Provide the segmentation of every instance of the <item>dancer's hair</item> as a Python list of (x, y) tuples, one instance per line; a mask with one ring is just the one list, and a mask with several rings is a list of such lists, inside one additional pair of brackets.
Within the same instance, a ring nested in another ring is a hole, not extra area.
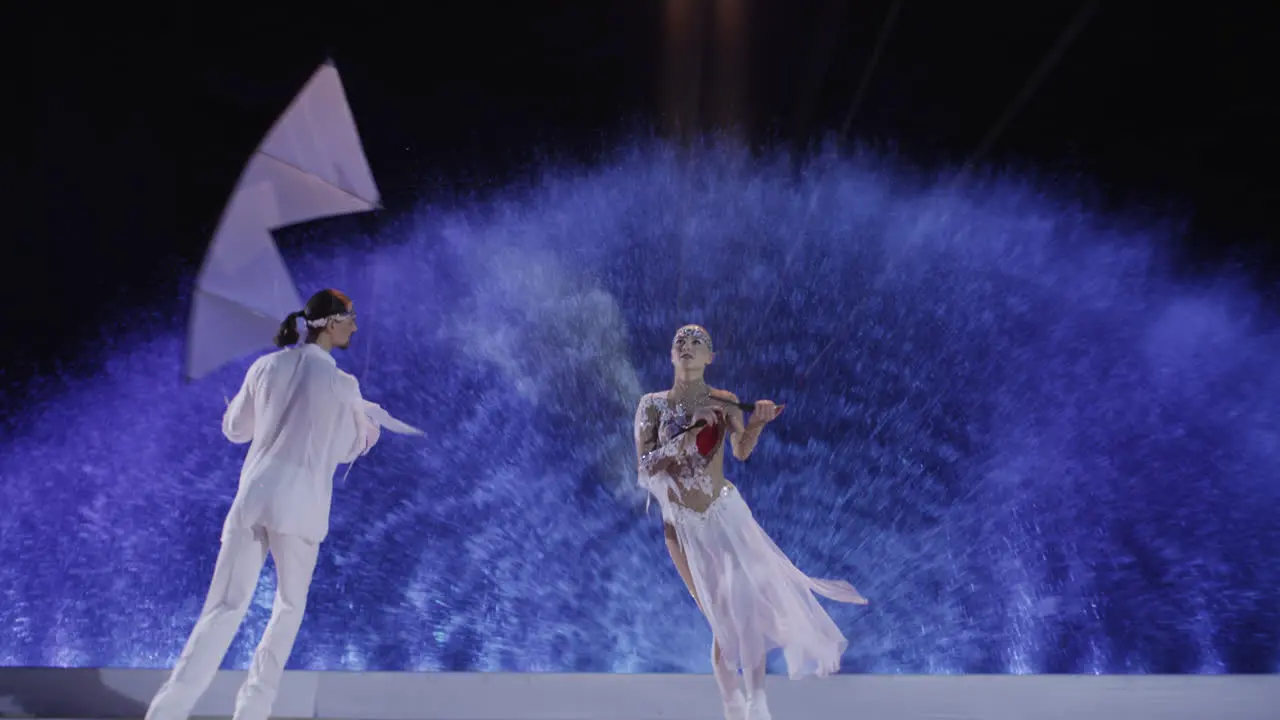
[(275, 345), (281, 348), (298, 344), (300, 337), (297, 327), (298, 318), (308, 321), (305, 343), (314, 343), (325, 328), (325, 325), (313, 326), (312, 321), (320, 321), (335, 316), (346, 314), (351, 311), (352, 302), (348, 296), (336, 289), (325, 289), (316, 293), (308, 300), (304, 309), (289, 314), (281, 324), (274, 339)]

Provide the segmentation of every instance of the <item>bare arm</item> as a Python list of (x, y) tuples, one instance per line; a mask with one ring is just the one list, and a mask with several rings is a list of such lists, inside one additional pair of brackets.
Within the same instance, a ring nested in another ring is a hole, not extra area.
[(734, 457), (740, 461), (746, 461), (755, 449), (764, 426), (764, 422), (756, 422), (748, 421), (743, 430), (735, 439), (731, 438)]
[(749, 421), (745, 419), (745, 414), (735, 405), (740, 401), (736, 395), (727, 391), (719, 391), (723, 399), (734, 404), (727, 407), (726, 415), (730, 428), (729, 442), (734, 456), (738, 461), (746, 461), (755, 449), (764, 426), (777, 415), (771, 403), (763, 400), (761, 404), (768, 403), (767, 408), (758, 408), (766, 412), (753, 412)]

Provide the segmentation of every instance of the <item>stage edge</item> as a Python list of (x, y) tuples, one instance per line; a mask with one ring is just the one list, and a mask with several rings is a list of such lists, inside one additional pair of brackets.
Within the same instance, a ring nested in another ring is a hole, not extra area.
[[(810, 720), (873, 718), (880, 720), (1205, 720), (1263, 720), (1280, 716), (1280, 675), (1194, 676), (1084, 676), (1062, 675), (984, 676), (845, 675), (821, 680), (791, 680), (771, 675), (767, 688), (774, 717)], [(711, 675), (483, 673), (375, 673), (298, 671), (286, 673), (273, 717), (338, 720), (719, 720), (722, 716)], [(0, 715), (11, 717), (64, 718), (139, 718), (167, 673), (153, 670), (0, 668)], [(243, 672), (221, 671), (195, 711), (198, 717), (230, 717)]]

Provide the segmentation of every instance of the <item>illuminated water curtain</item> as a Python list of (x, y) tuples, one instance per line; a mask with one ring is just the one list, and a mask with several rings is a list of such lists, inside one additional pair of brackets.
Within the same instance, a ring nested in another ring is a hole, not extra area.
[[(1015, 180), (940, 189), (915, 187), (874, 158), (819, 160), (796, 182), (785, 166), (713, 148), (682, 156), (660, 145), (637, 145), (593, 172), (548, 170), (542, 186), (477, 206), (432, 210), (379, 238), (288, 259), (300, 288), (347, 287), (361, 307), (361, 333), (340, 362), (428, 436), (418, 443), (392, 443), (362, 461), (336, 490), (333, 526), (292, 664), (312, 669), (708, 672), (709, 632), (670, 563), (656, 514), (645, 515), (635, 481), (631, 423), (637, 398), (670, 382), (669, 339), (676, 326), (697, 321), (716, 335), (718, 356), (708, 378), (742, 396), (790, 403), (748, 464), (726, 467), (770, 535), (810, 575), (851, 579), (872, 606), (829, 606), (849, 640), (845, 672), (1272, 672), (1280, 655), (1280, 422), (1280, 342), (1246, 290), (1230, 283), (1180, 285), (1159, 263), (1159, 233), (1122, 233)], [(186, 308), (176, 301), (111, 352), (101, 373), (46, 395), (0, 448), (0, 597), (0, 664), (164, 667), (174, 660), (204, 598), (221, 520), (234, 491), (242, 451), (221, 439), (217, 419), (249, 360), (236, 361), (187, 386), (179, 382)], [(270, 572), (228, 661), (241, 668), (270, 612)]]

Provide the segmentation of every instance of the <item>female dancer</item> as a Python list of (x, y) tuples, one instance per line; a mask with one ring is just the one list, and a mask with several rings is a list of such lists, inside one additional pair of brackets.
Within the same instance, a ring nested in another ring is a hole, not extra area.
[(667, 546), (675, 565), (713, 631), (712, 665), (728, 720), (766, 720), (770, 718), (764, 691), (766, 652), (782, 648), (791, 677), (835, 673), (848, 642), (814, 597), (814, 593), (845, 603), (868, 603), (848, 582), (809, 578), (797, 569), (762, 530), (732, 483), (723, 475), (723, 452), (726, 436), (736, 459), (744, 462), (753, 451), (764, 425), (778, 417), (783, 408), (767, 400), (757, 402), (747, 422), (734, 394), (706, 385), (703, 370), (714, 358), (711, 338), (704, 328), (689, 324), (676, 333), (670, 353), (676, 376), (671, 390), (647, 394), (640, 400), (635, 419), (635, 436), (639, 458), (639, 482), (661, 505)]

